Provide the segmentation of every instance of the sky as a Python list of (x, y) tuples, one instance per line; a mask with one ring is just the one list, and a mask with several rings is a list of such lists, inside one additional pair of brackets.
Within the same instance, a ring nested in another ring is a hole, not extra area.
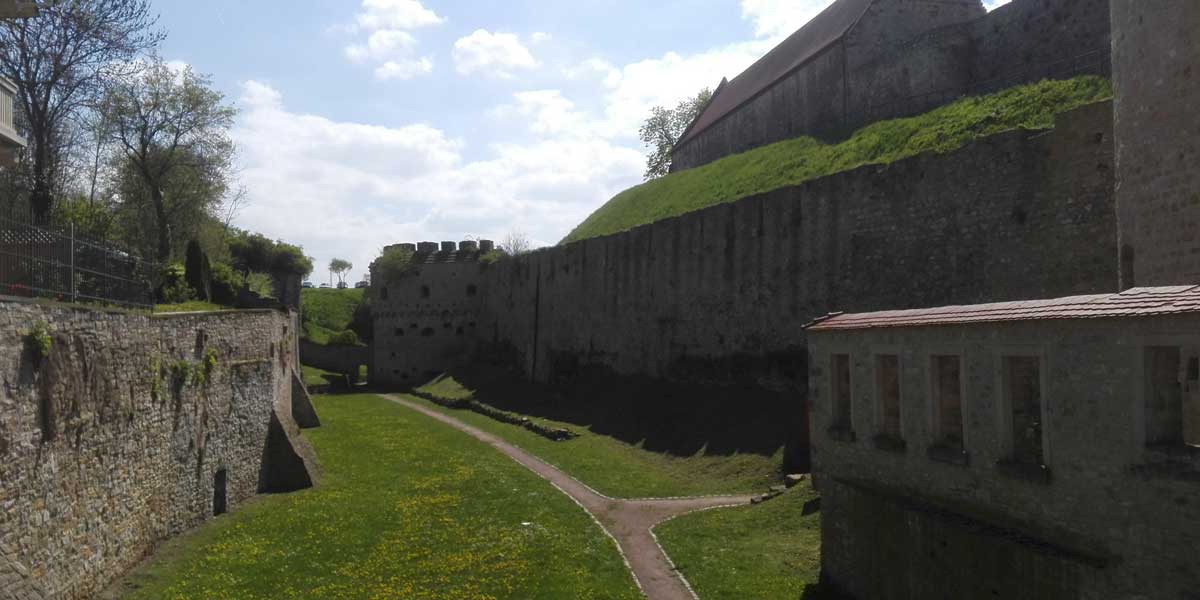
[[(240, 110), (232, 135), (238, 146), (238, 177), (249, 201), (236, 220), (237, 226), (301, 245), (317, 264), (312, 280), (328, 281), (328, 262), (336, 256), (353, 262), (352, 280), (359, 280), (384, 246), (402, 242), (503, 238), (518, 231), (538, 246), (553, 245), (610, 197), (642, 180), (646, 151), (637, 138), (638, 127), (655, 105), (669, 106), (736, 75), (827, 6), (832, 0), (302, 0), (154, 0), (168, 38), (159, 53), (167, 60), (188, 63)], [(984, 0), (991, 9), (1008, 0)]]

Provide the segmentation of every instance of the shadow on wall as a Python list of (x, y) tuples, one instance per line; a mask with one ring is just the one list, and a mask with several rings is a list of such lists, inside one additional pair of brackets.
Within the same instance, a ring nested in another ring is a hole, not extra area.
[[(683, 383), (640, 376), (622, 376), (600, 367), (581, 367), (555, 384), (536, 384), (526, 381), (509, 362), (500, 358), (486, 362), (480, 361), (453, 371), (453, 378), (475, 393), (475, 399), (500, 409), (535, 417), (567, 423), (632, 444), (641, 444), (644, 449), (684, 457), (700, 453), (723, 456), (746, 453), (770, 456), (785, 448), (784, 468), (792, 472), (807, 472), (809, 465), (807, 411), (802, 392), (776, 392), (751, 384), (728, 385)], [(479, 356), (504, 357), (505, 353), (485, 352)]]

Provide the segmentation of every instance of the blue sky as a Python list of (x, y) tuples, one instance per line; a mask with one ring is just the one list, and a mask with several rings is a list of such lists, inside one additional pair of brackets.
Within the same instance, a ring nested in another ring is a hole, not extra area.
[(169, 35), (161, 53), (167, 60), (184, 62), (207, 76), (241, 112), (233, 134), (240, 147), (240, 178), (250, 202), (237, 219), (238, 225), (303, 245), (319, 264), (313, 279), (326, 279), (325, 266), (334, 255), (353, 261), (357, 279), (382, 246), (393, 243), (503, 237), (520, 230), (541, 246), (552, 244), (615, 193), (640, 181), (645, 158), (635, 133), (651, 106), (668, 105), (735, 75), (826, 6), (830, 0), (583, 0), (285, 0), (157, 0), (154, 4)]

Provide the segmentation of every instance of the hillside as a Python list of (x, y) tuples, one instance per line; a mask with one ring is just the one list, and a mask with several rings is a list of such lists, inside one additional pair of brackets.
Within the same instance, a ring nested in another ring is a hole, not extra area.
[(969, 97), (915, 117), (883, 121), (865, 127), (843, 142), (830, 145), (808, 137), (780, 142), (635, 186), (613, 197), (564, 238), (565, 243), (612, 234), (653, 222), (869, 164), (885, 164), (926, 152), (948, 153), (976, 139), (1016, 128), (1045, 129), (1052, 127), (1054, 115), (1113, 96), (1108, 79), (1087, 76), (1063, 81), (1045, 81), (979, 97)]
[(302, 313), (303, 317), (302, 334), (304, 338), (319, 344), (328, 344), (331, 337), (350, 328), (356, 309), (362, 304), (365, 290), (361, 289), (303, 289), (302, 294)]

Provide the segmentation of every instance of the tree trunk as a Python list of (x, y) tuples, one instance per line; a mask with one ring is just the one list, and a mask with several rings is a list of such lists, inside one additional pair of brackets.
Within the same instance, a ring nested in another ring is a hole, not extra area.
[(155, 212), (158, 232), (158, 259), (162, 264), (168, 262), (170, 257), (170, 233), (164, 203), (163, 193), (160, 187), (156, 185), (150, 185), (152, 200)]
[(42, 224), (48, 221), (53, 202), (49, 170), (50, 170), (50, 162), (48, 145), (44, 142), (35, 144), (32, 165), (32, 186), (30, 200), (30, 205), (35, 223)]

